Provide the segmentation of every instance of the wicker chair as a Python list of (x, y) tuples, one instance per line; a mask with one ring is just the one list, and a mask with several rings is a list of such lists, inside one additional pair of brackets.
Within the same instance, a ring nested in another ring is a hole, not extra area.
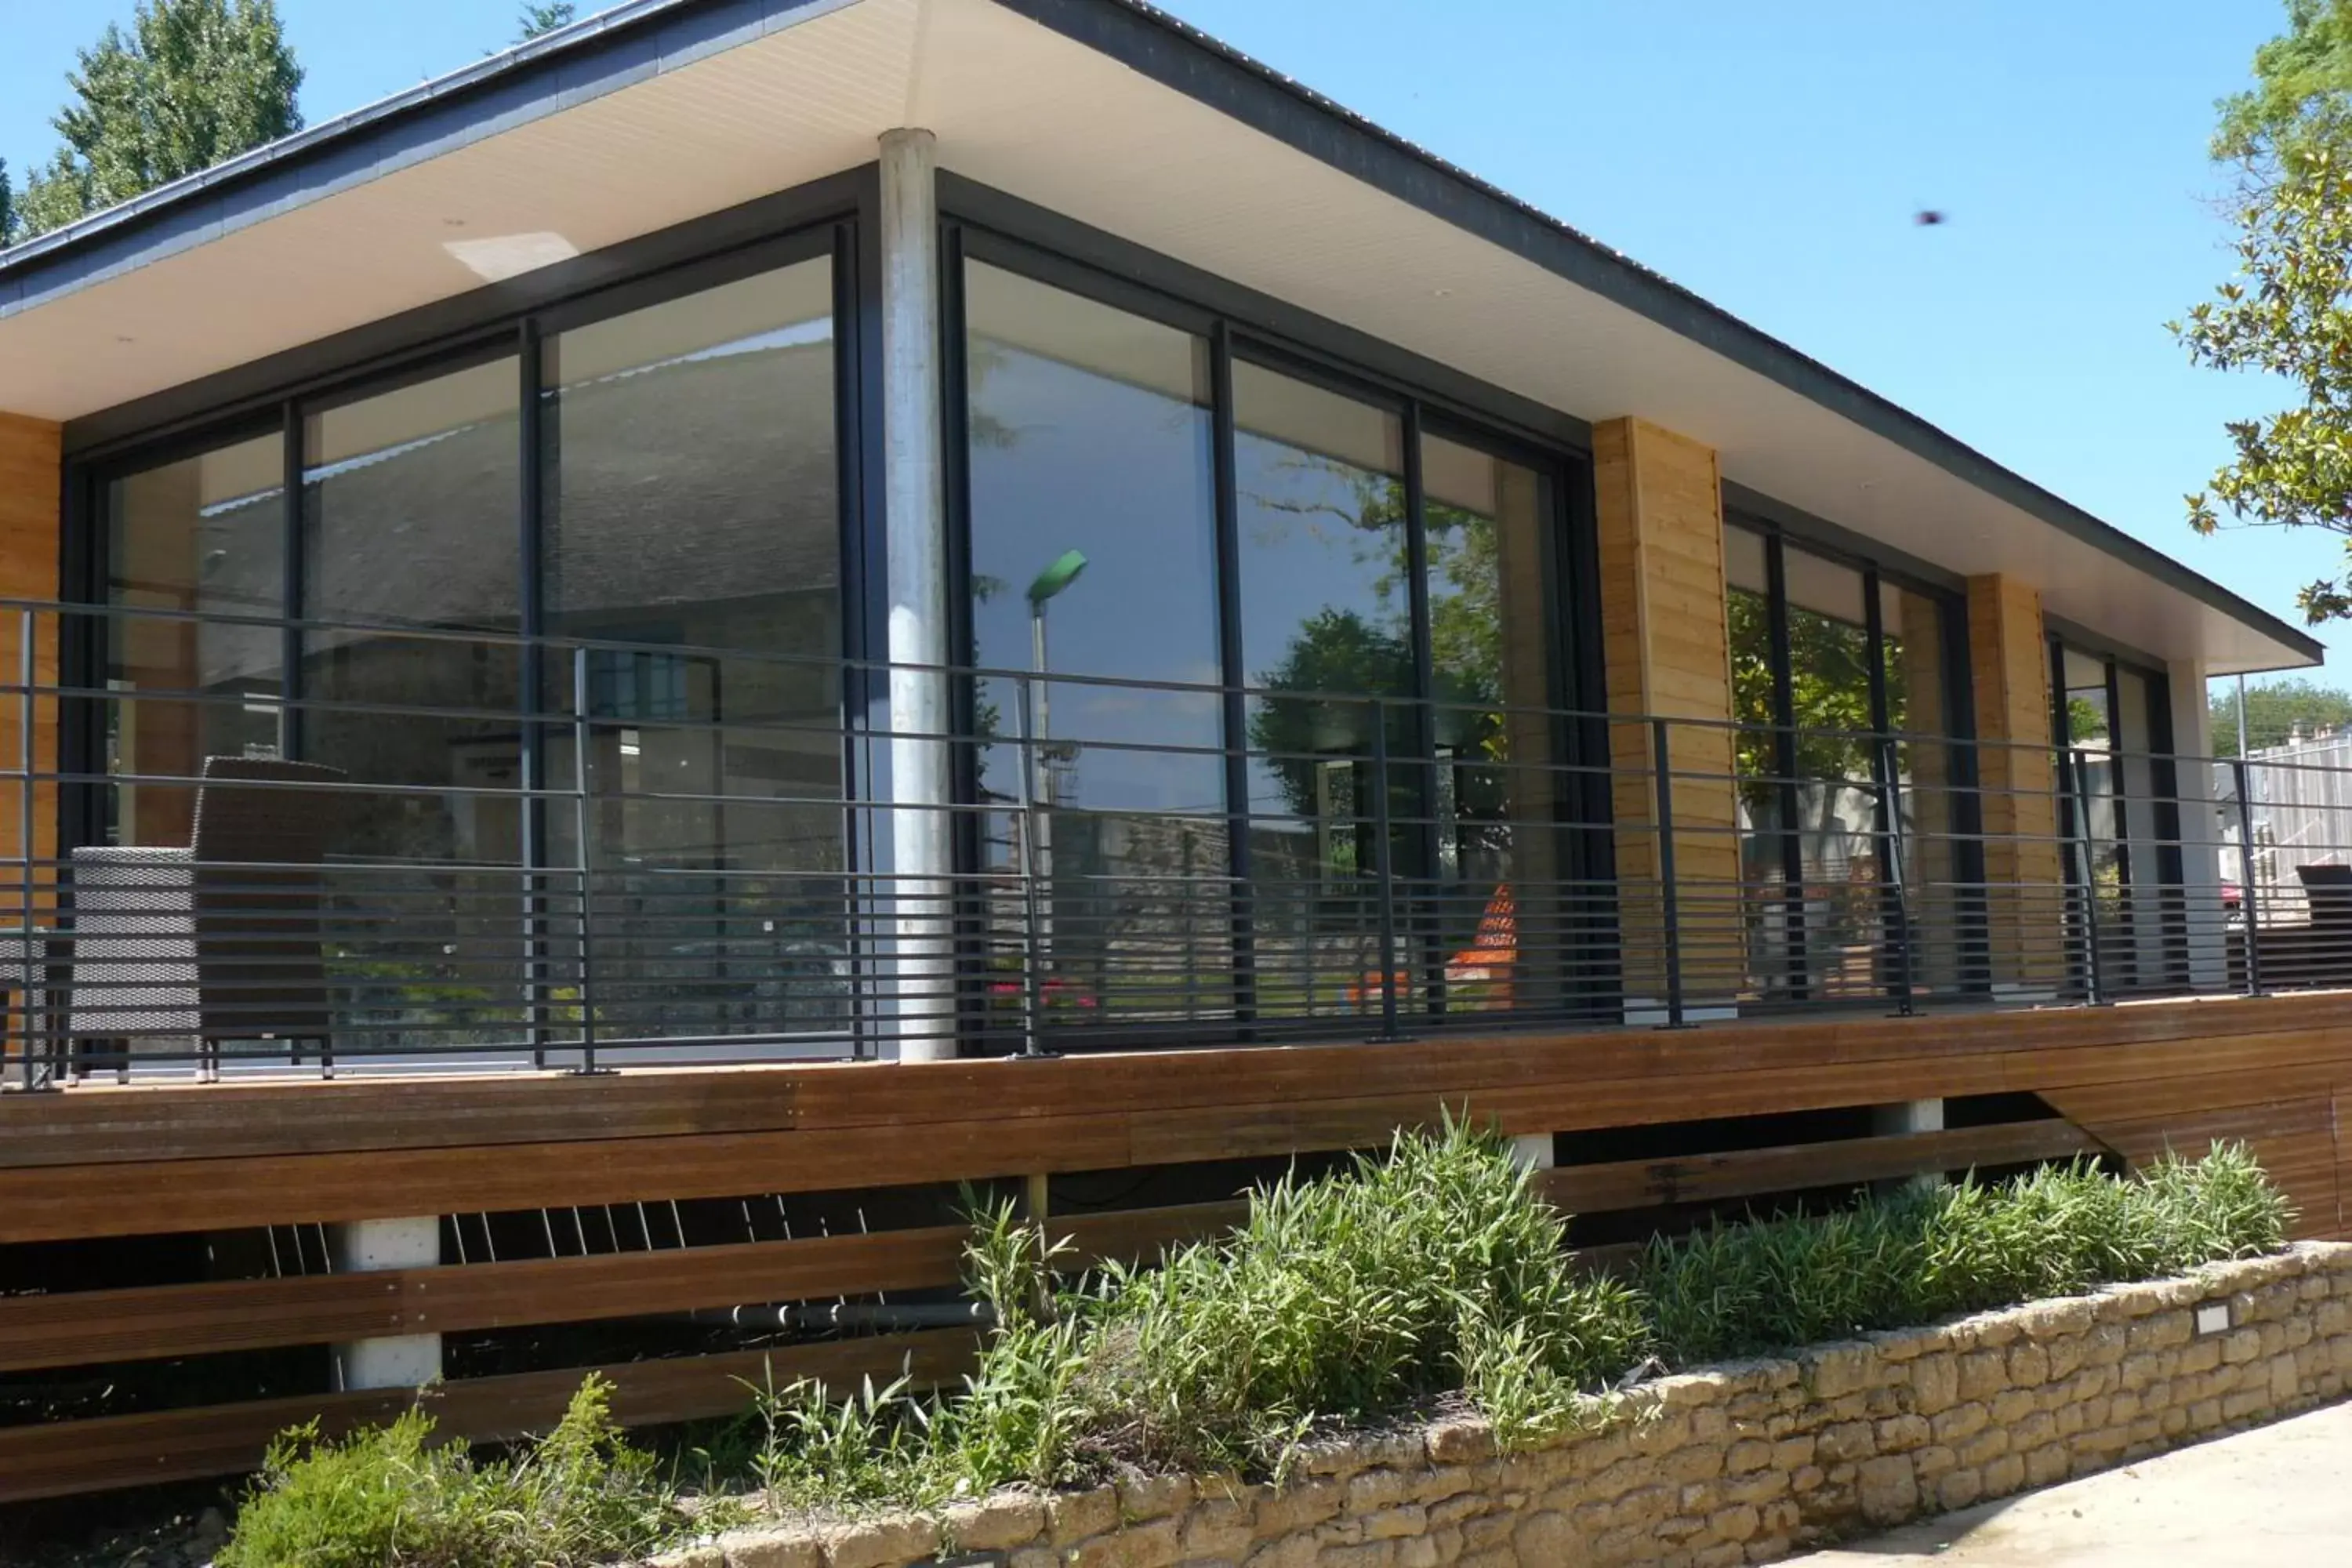
[(332, 1072), (331, 1011), (323, 965), (320, 861), (341, 815), (341, 796), (331, 791), (267, 786), (344, 783), (339, 769), (273, 759), (217, 756), (205, 760), (190, 847), (85, 847), (72, 852), (71, 970), (65, 1030), (77, 1073), (108, 1064), (127, 1078), (134, 1041), (194, 1040), (202, 1075), (216, 1078), (223, 1040), (287, 1040), (298, 1063), (302, 1042), (315, 1042), (325, 1072)]

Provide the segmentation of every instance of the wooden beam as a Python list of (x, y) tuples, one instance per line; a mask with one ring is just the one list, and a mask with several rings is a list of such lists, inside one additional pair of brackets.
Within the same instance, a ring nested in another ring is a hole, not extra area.
[[(414, 1333), (464, 1331), (950, 1287), (960, 1283), (969, 1227), (949, 1225), (840, 1237), (352, 1274), (184, 1284), (0, 1298), (0, 1371), (144, 1360)], [(1245, 1199), (1056, 1217), (1048, 1226), (1073, 1265), (1154, 1259), (1166, 1247), (1226, 1230), (1247, 1215)]]
[[(330, 1394), (0, 1429), (0, 1503), (239, 1473), (257, 1468), (268, 1443), (286, 1429), (315, 1418), (331, 1434), (389, 1419), (421, 1399), (447, 1436), (477, 1440), (509, 1438), (551, 1427), (590, 1369), (568, 1369), (454, 1381), (427, 1390)], [(979, 1341), (973, 1331), (949, 1330), (611, 1365), (592, 1369), (614, 1384), (614, 1414), (624, 1426), (645, 1426), (730, 1415), (750, 1408), (752, 1388), (809, 1379), (845, 1387), (870, 1375), (880, 1383), (906, 1373), (919, 1388), (950, 1384), (971, 1366)]]
[(1932, 1014), (1908, 1020), (1841, 1016), (1717, 1024), (1685, 1033), (1591, 1029), (1451, 1036), (1370, 1049), (1360, 1043), (1083, 1056), (1040, 1063), (819, 1064), (722, 1068), (632, 1068), (592, 1079), (555, 1074), (415, 1079), (382, 1078), (80, 1088), (52, 1095), (0, 1094), (0, 1170), (373, 1151), (452, 1149), (967, 1123), (982, 1117), (991, 1124), (1399, 1096), (1447, 1100), (1532, 1084), (1685, 1079), (1697, 1074), (1848, 1066), (1864, 1103), (1874, 1081), (1899, 1078), (1922, 1060), (2333, 1030), (2352, 1037), (2352, 992), (1997, 1013)]
[(1600, 1213), (1866, 1183), (1928, 1173), (2012, 1164), (2101, 1152), (2098, 1142), (2062, 1119), (1656, 1159), (1558, 1167), (1541, 1173), (1540, 1186), (1553, 1203), (1570, 1214)]

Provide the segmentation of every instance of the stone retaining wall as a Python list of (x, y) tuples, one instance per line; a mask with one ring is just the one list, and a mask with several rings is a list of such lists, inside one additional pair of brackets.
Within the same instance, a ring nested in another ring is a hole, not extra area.
[(2185, 1279), (2131, 1286), (1664, 1379), (1596, 1406), (1592, 1428), (1538, 1450), (1499, 1457), (1485, 1426), (1465, 1420), (1318, 1446), (1286, 1489), (1153, 1477), (1065, 1495), (1007, 1492), (938, 1514), (805, 1523), (731, 1534), (660, 1560), (668, 1568), (906, 1568), (941, 1558), (1025, 1568), (1562, 1568), (1625, 1563), (1720, 1565), (1772, 1561), (1809, 1544), (2062, 1480), (2335, 1399), (2352, 1380), (2352, 1246), (2305, 1244), (2278, 1257), (2214, 1267)]

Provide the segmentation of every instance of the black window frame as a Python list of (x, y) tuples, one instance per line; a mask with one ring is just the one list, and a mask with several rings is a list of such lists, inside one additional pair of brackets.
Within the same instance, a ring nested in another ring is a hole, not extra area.
[[(1233, 365), (1244, 362), (1392, 413), (1402, 423), (1412, 650), (1417, 700), (1428, 701), (1433, 689), (1420, 444), (1424, 433), (1467, 446), (1541, 473), (1552, 494), (1544, 539), (1546, 704), (1561, 713), (1559, 810), (1569, 851), (1561, 879), (1569, 887), (1613, 884), (1613, 843), (1591, 444), (1530, 424), (1530, 408), (1497, 390), (1454, 384), (1444, 390), (1349, 354), (1349, 333), (1311, 318), (1269, 326), (1263, 310), (1202, 297), (1230, 289), (1158, 255), (944, 175), (940, 237), (950, 662), (970, 668), (978, 663), (971, 614), (971, 531), (965, 267), (977, 262), (1201, 338), (1209, 344), (1217, 606), (1229, 876), (1235, 889), (1231, 929), (1236, 983), (1234, 1021), (1213, 1026), (1216, 1037), (1247, 1042), (1329, 1032), (1329, 1018), (1261, 1019), (1254, 1001), (1245, 742), (1247, 673), (1242, 658)], [(1570, 944), (1558, 975), (1569, 1009), (1613, 1017), (1622, 1005), (1615, 956), (1600, 950), (1614, 922), (1591, 913), (1592, 942)], [(982, 869), (976, 746), (956, 748), (957, 870), (970, 883)], [(1108, 1024), (1056, 1037), (1057, 1048), (1113, 1049), (1143, 1037)], [(973, 681), (961, 679), (951, 702), (956, 734), (975, 734)], [(968, 976), (976, 984), (984, 966), (978, 910), (963, 914)], [(973, 1034), (986, 1050), (1012, 1048), (1005, 1032), (975, 1008)], [(1443, 965), (1429, 934), (1402, 963), (1415, 973), (1433, 974)], [(1442, 988), (1433, 984), (1410, 1020), (1427, 1025), (1443, 1016)], [(1423, 735), (1404, 765), (1434, 770), (1436, 758)], [(1423, 823), (1423, 862), (1435, 865), (1435, 823)]]
[[(1785, 522), (1726, 497), (1723, 526), (1759, 537), (1764, 551), (1774, 760), (1784, 825), (1795, 823), (1798, 778), (1790, 611), (1786, 583), (1786, 552), (1791, 547), (1861, 574), (1871, 729), (1875, 737), (1893, 740), (1885, 681), (1885, 637), (1882, 588), (1891, 585), (1937, 603), (1946, 735), (1914, 739), (1940, 741), (1948, 746), (1954, 879), (1964, 890), (1956, 909), (1957, 984), (1963, 993), (1987, 992), (1992, 983), (1984, 939), (1984, 860), (1980, 802), (1975, 788), (1975, 727), (1965, 593)], [(1791, 1006), (1816, 1007), (1804, 944), (1802, 845), (1793, 825), (1779, 832), (1781, 879), (1788, 890), (1789, 971), (1783, 1000)], [(1882, 994), (1908, 1012), (1922, 991), (1908, 978), (1916, 973), (1908, 921), (1899, 900), (1888, 900), (1882, 913), (1889, 975)], [(1883, 806), (1891, 784), (1881, 747), (1873, 746), (1872, 782), (1879, 798), (1874, 833), (1885, 847), (1894, 837)]]

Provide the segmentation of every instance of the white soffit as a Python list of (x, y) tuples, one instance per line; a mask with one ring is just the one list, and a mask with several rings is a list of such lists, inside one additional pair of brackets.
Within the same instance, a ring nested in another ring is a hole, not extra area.
[(2011, 572), (2040, 587), (2047, 611), (2162, 658), (2204, 658), (2215, 673), (2308, 663), (2298, 649), (2052, 525), (1788, 387), (988, 0), (845, 0), (761, 37), (191, 247), (0, 321), (0, 409), (58, 419), (83, 415), (480, 286), (485, 271), (596, 248), (869, 162), (880, 132), (905, 123), (935, 131), (942, 166), (1589, 421), (1633, 413), (1715, 446), (1727, 479), (1959, 574)]

